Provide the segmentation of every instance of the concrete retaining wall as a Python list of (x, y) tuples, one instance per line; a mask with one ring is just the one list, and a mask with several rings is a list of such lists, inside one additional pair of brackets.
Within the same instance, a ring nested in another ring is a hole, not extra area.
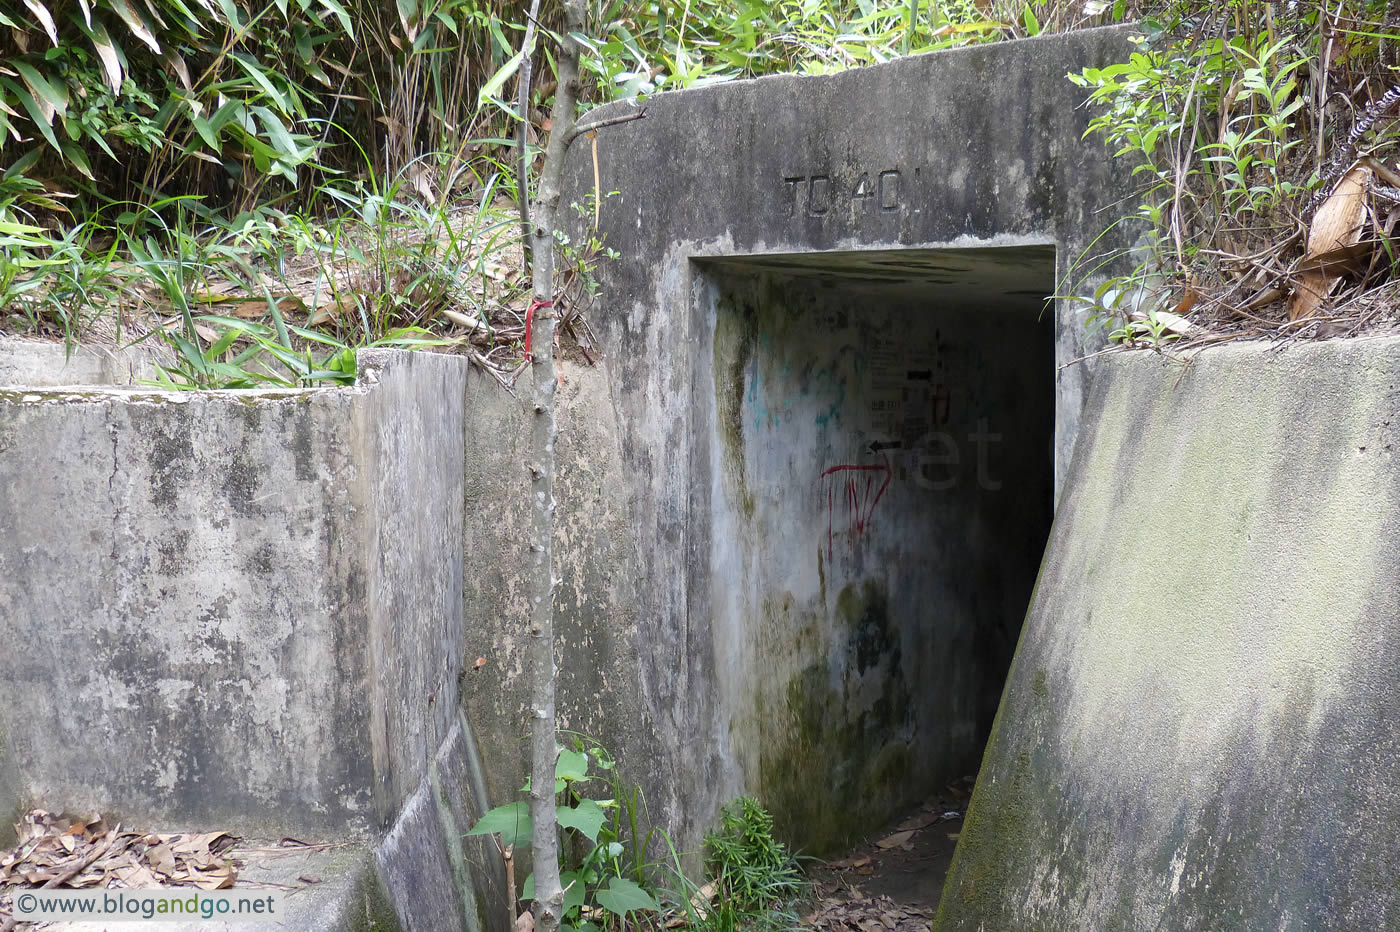
[(1387, 338), (1276, 347), (1248, 344), (1206, 351), (1188, 369), (1145, 352), (1109, 357), (1100, 370), (1020, 647), (941, 905), (938, 929), (1370, 930), (1400, 928), (1400, 737), (1396, 672), (1400, 667), (1400, 339)]
[[(1100, 233), (1099, 206), (1118, 197), (1124, 178), (1097, 143), (1081, 139), (1088, 116), (1065, 72), (1123, 56), (1127, 34), (1115, 29), (938, 53), (826, 78), (781, 77), (655, 97), (644, 120), (607, 128), (599, 143), (602, 230), (624, 258), (600, 266), (602, 367), (566, 363), (559, 449), (559, 624), (562, 722), (607, 742), (683, 848), (695, 846), (722, 801), (758, 789), (780, 809), (787, 837), (810, 846), (833, 845), (969, 761), (994, 701), (986, 682), (1006, 661), (1055, 484), (1076, 433), (1085, 369), (1053, 369), (1084, 350), (1080, 321), (1067, 304), (1041, 319), (1038, 302), (1068, 279), (1071, 261)], [(35, 694), (1, 717), (22, 790), (0, 804), (47, 797), (176, 819), (202, 812), (251, 823), (274, 814), (316, 828), (349, 823), (370, 834), (423, 811), (410, 805), (452, 723), (459, 690), (484, 747), (486, 792), (497, 801), (514, 796), (523, 771), (526, 413), (518, 402), (458, 363), (418, 356), (354, 391), (174, 396), (106, 391), (12, 394), (0, 415), (0, 455), (10, 466), (0, 520), (0, 571), (15, 580), (0, 636), (40, 629), (22, 653), (0, 659), (0, 679), (73, 698), (61, 714)], [(838, 510), (836, 492), (888, 463), (889, 488)], [(580, 144), (570, 158), (570, 201), (593, 192), (592, 151)], [(1001, 489), (974, 489), (984, 451)], [(816, 779), (787, 763), (792, 754), (818, 758)], [(859, 790), (870, 806), (839, 815), (840, 803)], [(923, 495), (948, 478), (964, 484), (949, 494)], [(957, 457), (928, 433), (948, 427)], [(117, 746), (137, 749), (108, 768)]]
[(453, 720), (460, 667), (460, 574), (455, 556), (461, 532), (462, 362), (442, 356), (366, 356), (362, 388), (344, 390), (172, 393), (108, 389), (3, 391), (0, 407), (0, 641), (17, 646), (0, 654), (0, 677), (11, 697), (0, 715), (21, 779), (4, 808), (27, 801), (169, 821), (213, 818), (241, 831), (274, 824), (286, 831), (385, 826), (420, 779)]
[[(169, 831), (214, 826), (253, 837), (349, 840), (373, 848), (375, 858), (345, 868), (372, 878), (344, 883), (344, 890), (380, 889), (406, 928), (481, 929), (508, 925), (500, 857), (487, 840), (460, 837), (489, 805), (475, 742), (459, 706), (465, 668), (462, 584), (466, 360), (438, 355), (365, 351), (354, 389), (180, 393), (108, 388), (0, 388), (0, 641), (0, 677), (7, 699), (0, 711), (0, 813), (35, 805)], [(426, 908), (439, 914), (429, 926), (412, 918)]]

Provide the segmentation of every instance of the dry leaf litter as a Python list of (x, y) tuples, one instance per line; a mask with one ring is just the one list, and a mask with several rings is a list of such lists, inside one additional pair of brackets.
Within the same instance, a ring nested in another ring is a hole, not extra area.
[[(248, 857), (268, 849), (240, 847), (241, 838), (225, 831), (198, 833), (151, 833), (123, 830), (120, 825), (110, 826), (100, 815), (90, 821), (66, 819), (37, 808), (26, 813), (16, 827), (17, 845), (0, 855), (0, 932), (15, 928), (12, 912), (13, 896), (25, 889), (151, 889), (169, 887), (191, 887), (208, 891), (233, 888)], [(286, 837), (278, 845), (278, 849), (302, 851), (322, 847)], [(317, 878), (302, 877), (302, 883), (317, 883)], [(268, 887), (262, 882), (251, 886)]]

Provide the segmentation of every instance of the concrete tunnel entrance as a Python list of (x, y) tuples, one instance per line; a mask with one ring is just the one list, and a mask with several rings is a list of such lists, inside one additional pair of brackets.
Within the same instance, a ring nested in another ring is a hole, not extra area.
[(958, 777), (977, 773), (1038, 570), (1052, 517), (1055, 390), (1053, 316), (1044, 299), (1054, 291), (1054, 246), (1004, 248), (864, 251), (694, 259), (699, 318), (713, 324), (712, 358), (696, 361), (714, 377), (697, 381), (697, 391), (713, 391), (714, 440), (710, 456), (711, 594), (718, 668), (733, 678), (730, 740), (748, 786), (758, 791), (786, 838), (813, 855), (837, 851)]

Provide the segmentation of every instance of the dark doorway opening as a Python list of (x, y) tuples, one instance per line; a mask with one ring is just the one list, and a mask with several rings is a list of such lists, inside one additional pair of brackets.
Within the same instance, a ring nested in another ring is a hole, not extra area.
[(810, 854), (838, 852), (959, 777), (978, 771), (1048, 536), (1052, 513), (1054, 409), (1053, 316), (1044, 299), (1054, 291), (1054, 249), (1039, 247), (907, 250), (752, 256), (695, 260), (698, 309), (712, 333), (697, 390), (714, 393), (700, 405), (713, 414), (709, 501), (711, 599), (719, 668), (734, 696), (729, 737), (747, 786), (769, 806), (781, 834)]

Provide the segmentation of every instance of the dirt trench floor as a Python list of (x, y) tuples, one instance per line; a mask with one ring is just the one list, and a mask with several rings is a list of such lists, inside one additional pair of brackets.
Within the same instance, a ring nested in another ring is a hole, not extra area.
[(943, 790), (839, 859), (809, 866), (807, 875), (813, 884), (815, 901), (803, 912), (804, 926), (825, 932), (928, 932), (935, 915), (971, 791), (973, 777), (964, 777), (947, 785)]

